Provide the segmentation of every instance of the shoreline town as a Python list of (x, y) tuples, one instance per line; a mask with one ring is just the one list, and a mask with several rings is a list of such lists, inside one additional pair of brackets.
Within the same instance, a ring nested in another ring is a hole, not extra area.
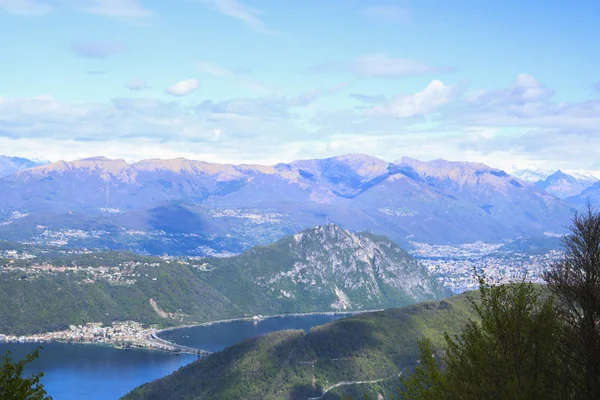
[(260, 315), (212, 321), (201, 323), (175, 326), (162, 329), (144, 327), (141, 323), (134, 321), (120, 321), (114, 322), (109, 326), (105, 326), (100, 322), (88, 323), (84, 325), (71, 325), (66, 330), (26, 335), (6, 335), (0, 334), (0, 343), (47, 343), (51, 342), (104, 345), (110, 345), (119, 349), (127, 349), (132, 348), (163, 351), (177, 353), (187, 353), (201, 355), (209, 355), (208, 351), (184, 346), (159, 338), (160, 333), (174, 330), (241, 321), (251, 321), (255, 323), (269, 318), (298, 317), (316, 315), (352, 315), (381, 310), (359, 310), (361, 311), (299, 313), (264, 316)]

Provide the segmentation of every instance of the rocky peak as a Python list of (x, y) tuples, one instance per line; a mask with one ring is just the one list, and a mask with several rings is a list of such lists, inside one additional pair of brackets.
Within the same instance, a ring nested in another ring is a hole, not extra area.
[(562, 180), (576, 181), (576, 179), (572, 176), (565, 173), (559, 169), (555, 172), (546, 178), (545, 181), (549, 182), (553, 181)]
[(334, 240), (339, 240), (340, 238), (351, 237), (354, 235), (351, 232), (344, 229), (335, 224), (331, 224), (323, 225), (313, 227), (305, 230), (299, 233), (294, 235), (294, 239), (298, 242), (305, 240), (309, 240), (314, 239), (321, 241)]
[[(323, 298), (331, 298), (331, 308), (360, 308), (392, 304), (389, 297), (391, 293), (402, 298), (413, 299), (434, 298), (441, 294), (441, 288), (424, 267), (392, 241), (384, 237), (375, 236), (368, 233), (353, 233), (334, 224), (328, 224), (307, 229), (299, 233), (284, 239), (264, 249), (258, 248), (252, 254), (259, 259), (265, 259), (259, 255), (264, 251), (277, 253), (277, 267), (280, 271), (273, 274), (272, 270), (263, 265), (259, 269), (269, 269), (269, 274), (257, 276), (257, 282), (272, 291), (284, 290), (286, 296), (291, 298), (308, 295), (308, 291), (313, 291)], [(286, 265), (280, 260), (286, 260), (290, 263)], [(287, 254), (289, 258), (282, 255)]]

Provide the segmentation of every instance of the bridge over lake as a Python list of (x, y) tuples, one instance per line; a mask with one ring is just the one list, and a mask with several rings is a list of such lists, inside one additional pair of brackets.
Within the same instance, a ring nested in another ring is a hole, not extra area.
[(205, 350), (199, 349), (177, 344), (163, 339), (157, 336), (156, 331), (152, 330), (147, 337), (148, 340), (159, 347), (169, 351), (185, 353), (200, 355), (205, 356), (212, 354), (213, 353)]

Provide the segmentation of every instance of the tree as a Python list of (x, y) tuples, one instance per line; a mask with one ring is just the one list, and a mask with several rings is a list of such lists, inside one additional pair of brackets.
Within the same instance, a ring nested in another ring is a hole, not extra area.
[(33, 353), (29, 354), (22, 360), (18, 362), (13, 362), (10, 350), (1, 358), (2, 364), (0, 371), (0, 399), (7, 400), (52, 400), (40, 383), (40, 379), (43, 377), (43, 373), (32, 374), (29, 378), (25, 378), (22, 376), (25, 366), (39, 357), (39, 350), (36, 349)]
[(413, 375), (402, 380), (405, 388), (400, 395), (407, 400), (423, 400), (436, 399), (445, 400), (496, 399), (500, 400), (537, 399), (563, 399), (565, 395), (560, 381), (561, 362), (557, 335), (560, 323), (552, 299), (545, 295), (533, 284), (524, 282), (507, 285), (489, 285), (480, 277), (480, 300), (471, 299), (471, 304), (481, 320), (469, 322), (460, 336), (451, 337), (446, 334), (446, 344), (442, 352), (436, 355), (429, 341), (420, 342), (420, 364)]
[(448, 384), (446, 376), (441, 369), (439, 356), (437, 356), (432, 342), (428, 339), (423, 339), (418, 342), (420, 353), (419, 365), (415, 369), (414, 374), (408, 379), (401, 379), (406, 391), (402, 394), (404, 399), (409, 400), (433, 400), (446, 398), (445, 388)]
[(558, 306), (565, 323), (561, 342), (564, 346), (564, 355), (569, 364), (567, 372), (568, 383), (579, 399), (600, 399), (600, 213), (588, 203), (585, 213), (574, 215), (571, 228), (571, 234), (563, 239), (565, 254), (562, 260), (554, 265), (544, 276), (550, 290), (556, 297)]

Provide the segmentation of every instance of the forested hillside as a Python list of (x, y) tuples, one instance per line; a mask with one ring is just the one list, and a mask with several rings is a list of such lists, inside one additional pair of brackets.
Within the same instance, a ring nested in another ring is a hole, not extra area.
[(405, 305), (428, 299), (443, 298), (446, 292), (428, 273), (424, 267), (387, 238), (346, 231), (334, 225), (310, 229), (267, 246), (253, 248), (248, 252), (230, 258), (178, 259), (140, 256), (124, 252), (76, 253), (27, 245), (4, 244), (5, 248), (17, 248), (3, 252), (7, 258), (0, 259), (0, 334), (26, 334), (65, 329), (70, 324), (132, 320), (146, 324), (168, 326), (259, 314), (265, 315), (286, 313), (373, 309)]
[(128, 400), (141, 399), (149, 400), (168, 399), (280, 399), (285, 398), (303, 400), (308, 398), (341, 399), (349, 393), (359, 399), (369, 392), (375, 399), (378, 393), (393, 393), (400, 383), (399, 372), (411, 370), (420, 352), (416, 341), (424, 336), (430, 338), (435, 344), (442, 345), (444, 331), (454, 334), (459, 333), (469, 319), (476, 317), (465, 294), (445, 300), (423, 303), (402, 308), (369, 313), (343, 319), (311, 329), (307, 335), (302, 331), (282, 331), (247, 340), (189, 365), (167, 377), (140, 387), (124, 398)]

